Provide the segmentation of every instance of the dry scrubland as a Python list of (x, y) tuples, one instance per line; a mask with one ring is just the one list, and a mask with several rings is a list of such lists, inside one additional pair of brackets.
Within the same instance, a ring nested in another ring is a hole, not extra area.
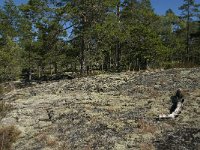
[[(12, 91), (1, 96), (0, 104), (0, 149), (9, 149), (13, 142), (12, 148), (18, 150), (60, 150), (75, 149), (79, 150), (104, 149), (124, 150), (128, 149), (137, 150), (150, 150), (154, 149), (165, 150), (173, 149), (182, 150), (194, 150), (200, 149), (200, 76), (200, 68), (192, 69), (173, 69), (162, 71), (130, 72), (115, 74), (106, 74), (70, 80), (66, 80), (32, 85), (32, 86)], [(156, 121), (155, 119), (159, 113), (169, 113), (169, 109), (171, 105), (170, 96), (172, 96), (178, 87), (184, 89), (186, 95), (184, 109), (178, 118), (172, 120)], [(11, 139), (9, 142), (4, 139)]]

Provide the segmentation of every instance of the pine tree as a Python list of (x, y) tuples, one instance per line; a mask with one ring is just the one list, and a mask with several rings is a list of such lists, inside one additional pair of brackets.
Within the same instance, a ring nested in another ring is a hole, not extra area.
[(63, 14), (63, 10), (55, 5), (51, 1), (39, 0), (30, 0), (27, 4), (20, 7), (23, 13), (21, 24), (21, 30), (26, 32), (21, 34), (22, 40), (23, 45), (24, 45), (27, 52), (26, 58), (28, 58), (28, 63), (29, 77), (29, 81), (31, 78), (31, 71), (36, 69), (38, 73), (38, 77), (44, 76), (48, 69), (46, 68), (49, 67), (49, 71), (52, 76), (53, 70), (56, 75), (58, 71), (58, 64), (62, 64), (64, 52), (62, 48), (64, 44), (63, 44), (66, 33), (64, 25)]
[(149, 1), (133, 1), (129, 0), (131, 1), (125, 1), (124, 6), (122, 13), (122, 19), (125, 30), (126, 39), (126, 43), (122, 44), (124, 45), (125, 62), (128, 64), (129, 68), (142, 69), (146, 69), (148, 64), (148, 62), (158, 61), (158, 56), (161, 51), (163, 47), (161, 40), (158, 35), (156, 24), (157, 23), (159, 18), (154, 13)]
[(190, 29), (191, 31), (190, 27), (191, 29), (190, 25), (192, 21), (195, 16), (195, 12), (197, 8), (198, 5), (195, 2), (195, 0), (184, 0), (184, 1), (183, 5), (178, 8), (182, 11), (182, 18), (185, 20), (187, 24), (186, 29), (186, 56), (188, 63), (190, 60), (190, 53), (191, 55), (190, 46), (190, 31), (191, 33)]
[(174, 12), (170, 9), (168, 9), (165, 14), (165, 16), (161, 16), (160, 19), (160, 26), (159, 30), (163, 44), (168, 48), (167, 55), (168, 53), (168, 57), (166, 57), (165, 61), (170, 61), (170, 63), (174, 63), (172, 62), (176, 60), (178, 61), (182, 61), (180, 56), (181, 56), (184, 51), (183, 52), (184, 47), (180, 46), (183, 44), (181, 42), (183, 41), (181, 37), (182, 36), (178, 36), (177, 32), (181, 31), (182, 25), (181, 26), (182, 21), (180, 20), (178, 16), (176, 16)]
[(22, 50), (18, 45), (14, 43), (10, 37), (8, 37), (7, 36), (5, 45), (1, 46), (0, 49), (0, 82), (18, 79), (20, 77), (21, 71), (21, 56)]

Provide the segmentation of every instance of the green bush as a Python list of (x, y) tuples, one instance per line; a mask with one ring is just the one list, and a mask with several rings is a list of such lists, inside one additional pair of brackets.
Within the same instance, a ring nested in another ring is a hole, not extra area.
[(175, 68), (178, 66), (179, 66), (180, 63), (175, 61), (171, 62), (164, 62), (162, 65), (164, 69), (168, 69)]
[(21, 72), (21, 62), (20, 64), (21, 58), (21, 50), (19, 46), (15, 43), (8, 37), (6, 43), (2, 46), (0, 48), (0, 79), (0, 83), (3, 82), (10, 80), (14, 80), (14, 79), (18, 78)]

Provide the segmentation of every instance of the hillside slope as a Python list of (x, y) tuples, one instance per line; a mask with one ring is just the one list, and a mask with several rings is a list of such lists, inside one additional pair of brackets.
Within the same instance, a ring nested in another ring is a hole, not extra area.
[[(62, 81), (37, 84), (33, 86), (13, 91), (4, 95), (1, 101), (11, 104), (13, 108), (4, 118), (0, 120), (0, 125), (3, 126), (15, 125), (21, 132), (20, 136), (16, 143), (13, 145), (13, 149), (20, 150), (45, 150), (88, 149), (117, 149), (121, 150), (130, 149), (141, 149), (146, 150), (155, 149), (170, 150), (168, 149), (187, 150), (200, 149), (200, 78), (200, 68), (195, 68), (191, 69), (173, 69), (162, 71), (134, 72), (130, 72), (115, 74), (106, 74), (70, 80), (62, 80)], [(159, 121), (155, 120), (158, 114), (164, 113), (167, 114), (171, 106), (171, 102), (170, 98), (175, 92), (177, 88), (182, 88), (185, 92), (185, 102), (183, 111), (176, 119)]]

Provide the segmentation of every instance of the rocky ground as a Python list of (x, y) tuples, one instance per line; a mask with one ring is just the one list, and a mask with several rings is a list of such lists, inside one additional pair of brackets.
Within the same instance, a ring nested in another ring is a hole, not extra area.
[[(3, 95), (0, 101), (4, 101), (12, 106), (12, 110), (0, 119), (0, 126), (6, 126), (15, 125), (21, 132), (19, 139), (13, 144), (13, 149), (20, 150), (66, 150), (70, 149), (85, 150), (111, 149), (118, 150), (150, 150), (154, 149), (163, 150), (200, 150), (200, 68), (194, 68), (192, 69), (174, 69), (158, 71), (132, 72), (128, 72), (116, 74), (104, 74), (95, 76), (38, 84), (24, 88), (15, 90)], [(160, 121), (155, 119), (160, 113), (168, 114), (171, 106), (170, 96), (173, 96), (177, 88), (182, 88), (185, 93), (185, 102), (183, 111), (175, 120), (164, 120)]]

